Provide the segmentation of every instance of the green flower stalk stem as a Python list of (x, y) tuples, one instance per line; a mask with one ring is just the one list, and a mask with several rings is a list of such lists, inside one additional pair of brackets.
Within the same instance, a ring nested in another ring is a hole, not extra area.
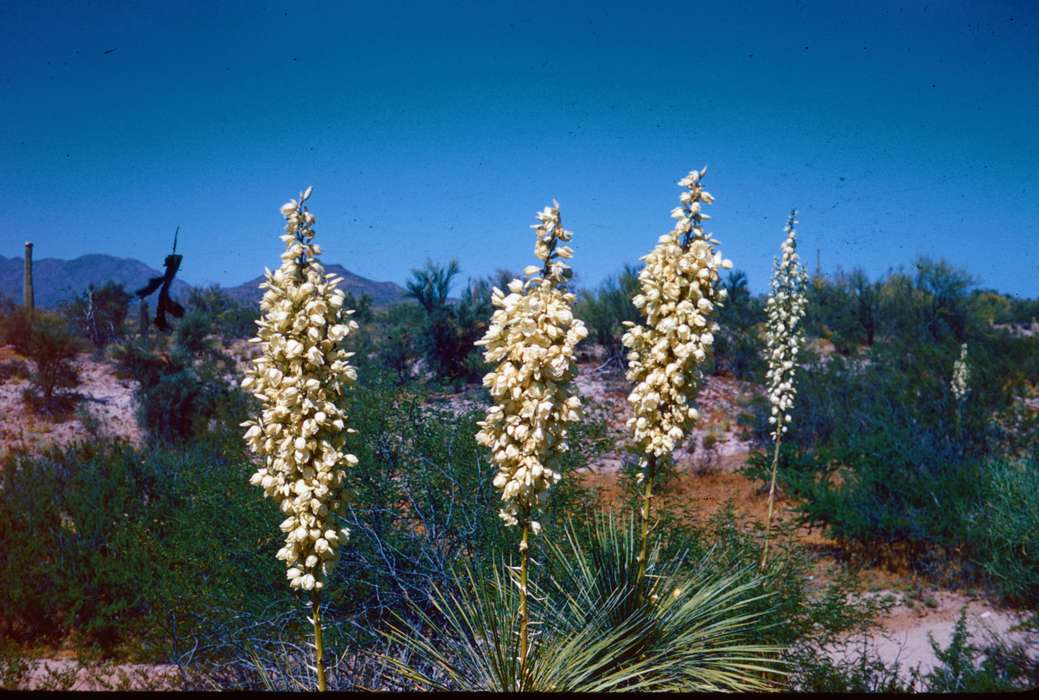
[(315, 667), (317, 679), (317, 690), (324, 693), (327, 689), (325, 670), (323, 662), (323, 646), (322, 629), (320, 615), (321, 597), (320, 590), (315, 588), (312, 592), (312, 620), (315, 640), (314, 644), (315, 650)]
[(776, 485), (781, 442), (781, 436), (775, 439), (773, 458), (771, 468), (771, 480), (769, 492), (765, 536), (760, 564), (761, 570), (766, 567), (768, 554), (770, 533), (773, 516)]
[(345, 509), (345, 468), (357, 464), (357, 458), (345, 451), (347, 417), (343, 409), (344, 390), (358, 378), (341, 343), (357, 326), (343, 306), (345, 295), (337, 286), (342, 279), (325, 273), (317, 258), (321, 251), (313, 239), (315, 218), (304, 204), (312, 192), (309, 188), (280, 209), (286, 220), (281, 267), (273, 273), (266, 269), (258, 336), (249, 342), (259, 343), (262, 351), (247, 371), (241, 387), (260, 399), (261, 415), (244, 422), (246, 445), (264, 460), (249, 482), (262, 488), (265, 496), (275, 500), (286, 518), (279, 526), (287, 538), (275, 557), (285, 561), (290, 588), (312, 592), (319, 684), (323, 684), (324, 672), (321, 663), (320, 592), (338, 557), (338, 547), (349, 539), (349, 529), (337, 527), (336, 515)]
[(529, 545), (528, 541), (529, 529), (529, 516), (523, 521), (520, 550), (521, 563), (520, 568), (520, 593), (519, 650), (521, 687), (525, 687), (529, 642), (529, 622), (528, 599), (527, 593), (528, 583)]
[(692, 404), (703, 382), (702, 366), (711, 352), (718, 325), (712, 318), (727, 296), (721, 284), (719, 270), (733, 267), (714, 248), (719, 242), (704, 232), (703, 222), (710, 218), (701, 208), (715, 200), (701, 185), (707, 171), (692, 171), (678, 183), (684, 190), (680, 197), (681, 205), (671, 212), (677, 222), (673, 229), (659, 238), (657, 246), (643, 258), (645, 265), (639, 274), (640, 292), (631, 300), (645, 319), (645, 325), (624, 322), (628, 329), (621, 342), (629, 349), (627, 378), (636, 385), (628, 398), (634, 412), (626, 425), (632, 432), (632, 448), (642, 456), (639, 478), (643, 488), (639, 580), (640, 600), (642, 596), (651, 523), (653, 481), (657, 473), (672, 457), (674, 449), (684, 439), (700, 414)]
[(769, 542), (774, 506), (781, 441), (791, 419), (790, 412), (796, 392), (794, 381), (797, 355), (803, 339), (803, 328), (798, 327), (807, 307), (807, 273), (800, 263), (796, 249), (796, 210), (792, 210), (785, 228), (786, 238), (781, 247), (782, 258), (774, 261), (769, 297), (766, 303), (767, 323), (766, 352), (769, 369), (766, 374), (771, 410), (769, 421), (773, 426), (774, 453), (772, 463), (765, 536), (760, 564), (763, 570), (767, 564)]
[(652, 486), (655, 475), (656, 456), (650, 455), (647, 460), (646, 471), (643, 481), (643, 495), (640, 513), (641, 519), (641, 538), (638, 559), (639, 566), (637, 575), (638, 587), (638, 597), (639, 601), (644, 601), (644, 584), (647, 567), (651, 511)]
[(478, 443), (489, 448), (498, 471), (492, 483), (502, 491), (503, 507), (499, 514), (507, 526), (521, 526), (520, 559), (520, 664), (524, 670), (529, 647), (527, 593), (529, 535), (540, 533), (540, 524), (534, 517), (536, 507), (546, 498), (550, 487), (561, 479), (555, 465), (567, 448), (568, 425), (578, 420), (581, 403), (571, 383), (576, 373), (575, 345), (588, 335), (583, 323), (572, 315), (573, 294), (565, 291), (568, 266), (561, 260), (572, 257), (572, 249), (558, 244), (569, 241), (573, 233), (563, 228), (557, 201), (537, 214), (535, 256), (544, 262), (542, 266), (530, 265), (524, 271), (526, 282), (515, 279), (508, 284), (509, 295), (494, 287), (491, 301), (496, 308), (485, 336), (475, 344), (485, 346), (484, 360), (497, 366), (482, 379), (494, 402), (475, 437)]

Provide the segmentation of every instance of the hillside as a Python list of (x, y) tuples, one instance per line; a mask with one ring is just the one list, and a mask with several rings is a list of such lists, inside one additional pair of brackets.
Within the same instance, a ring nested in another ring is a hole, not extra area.
[[(358, 297), (366, 293), (372, 300), (373, 305), (378, 306), (386, 305), (402, 301), (404, 297), (404, 290), (397, 284), (390, 282), (376, 282), (355, 274), (338, 264), (330, 264), (325, 266), (326, 272), (337, 274), (343, 278), (340, 288)], [(231, 297), (242, 302), (258, 304), (262, 296), (263, 290), (259, 289), (260, 283), (264, 281), (264, 277), (260, 275), (249, 281), (235, 287), (226, 288), (222, 290)]]
[[(161, 276), (162, 272), (136, 259), (115, 257), (103, 254), (88, 254), (69, 261), (49, 257), (34, 260), (34, 288), (36, 305), (41, 308), (53, 308), (80, 295), (92, 284), (99, 287), (110, 280), (120, 284), (129, 292), (144, 286), (151, 277)], [(391, 282), (377, 282), (357, 275), (336, 264), (327, 266), (327, 271), (344, 277), (341, 288), (357, 296), (368, 294), (376, 306), (394, 303), (403, 299), (404, 289)], [(8, 258), (0, 255), (0, 294), (19, 304), (22, 298), (23, 261), (21, 257)], [(238, 286), (221, 289), (238, 301), (253, 304), (259, 303), (262, 293), (258, 286), (264, 278), (260, 276)], [(172, 295), (176, 298), (186, 298), (192, 286), (177, 277), (172, 286)]]
[[(144, 286), (151, 277), (161, 276), (162, 272), (138, 260), (130, 258), (120, 258), (103, 254), (88, 254), (72, 260), (49, 258), (36, 259), (33, 266), (35, 303), (40, 308), (52, 308), (81, 294), (92, 284), (99, 287), (110, 280), (120, 284), (129, 292)], [(23, 262), (22, 257), (10, 258), (0, 256), (0, 294), (18, 303), (22, 300)], [(175, 298), (185, 298), (191, 286), (175, 278), (171, 291)]]

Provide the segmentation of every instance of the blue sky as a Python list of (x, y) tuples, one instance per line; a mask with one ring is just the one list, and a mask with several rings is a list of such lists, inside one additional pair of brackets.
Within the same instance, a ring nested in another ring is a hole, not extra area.
[(582, 284), (592, 285), (645, 253), (670, 226), (680, 178), (691, 168), (709, 164), (708, 187), (716, 197), (711, 230), (757, 292), (765, 289), (788, 209), (799, 208), (801, 253), (812, 269), (819, 249), (824, 270), (860, 266), (874, 276), (924, 253), (966, 267), (988, 287), (1039, 297), (1039, 4), (1032, 2), (770, 2), (766, 3), (456, 2), (285, 3), (267, 2), (0, 2), (0, 205), (7, 214), (0, 228), (0, 255), (20, 255), (23, 240), (33, 239), (37, 257), (71, 258), (91, 251), (137, 257), (159, 268), (178, 224), (187, 282), (236, 285), (278, 263), (281, 203), (310, 183), (324, 257), (369, 278), (401, 282), (425, 259), (459, 258), (465, 276), (524, 267), (532, 257), (534, 213), (554, 197), (562, 204), (564, 223), (574, 231), (575, 266)]

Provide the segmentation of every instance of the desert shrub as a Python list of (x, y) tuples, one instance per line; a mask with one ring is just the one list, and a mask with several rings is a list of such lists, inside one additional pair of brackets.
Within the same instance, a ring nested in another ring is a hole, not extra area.
[(425, 313), (419, 305), (411, 303), (399, 303), (377, 311), (375, 315), (375, 354), (378, 362), (395, 373), (399, 383), (407, 380), (413, 367), (425, 351), (423, 332), (425, 328)]
[[(399, 384), (394, 372), (373, 365), (351, 390), (346, 409), (357, 432), (347, 443), (360, 462), (348, 472), (350, 500), (344, 519), (352, 534), (323, 592), (326, 655), (329, 659), (329, 687), (354, 688), (359, 680), (345, 669), (363, 667), (366, 679), (371, 671), (366, 653), (386, 649), (379, 632), (392, 620), (404, 625), (421, 624), (423, 614), (442, 622), (434, 601), (434, 588), (449, 594), (456, 592), (452, 566), (463, 561), (475, 571), (486, 571), (516, 551), (517, 535), (501, 525), (498, 513), (501, 503), (492, 483), (495, 472), (484, 449), (475, 443), (476, 421), (483, 417), (479, 411), (453, 411), (433, 403), (422, 383)], [(281, 608), (261, 620), (239, 619), (206, 636), (195, 658), (207, 677), (200, 687), (222, 687), (295, 689), (313, 684), (306, 671), (306, 654), (298, 651), (299, 627), (293, 633)], [(585, 518), (594, 507), (592, 496), (576, 484), (571, 472), (608, 447), (603, 424), (582, 422), (571, 431), (571, 451), (564, 460), (563, 478), (546, 505), (545, 527), (554, 527), (568, 517)], [(370, 687), (401, 688), (401, 681), (375, 676)]]
[(153, 438), (168, 442), (184, 441), (205, 432), (223, 402), (236, 400), (233, 395), (240, 392), (225, 378), (230, 366), (229, 359), (213, 347), (206, 334), (207, 327), (202, 317), (194, 312), (185, 315), (177, 327), (172, 345), (160, 340), (158, 345), (129, 340), (113, 350), (118, 375), (135, 379), (138, 383), (135, 393), (139, 423)]
[(34, 370), (29, 377), (31, 388), (26, 391), (25, 398), (36, 408), (45, 412), (62, 412), (70, 408), (75, 396), (65, 391), (79, 386), (79, 376), (73, 361), (82, 349), (80, 339), (69, 330), (66, 324), (60, 317), (46, 312), (34, 311), (31, 315), (27, 338), (24, 342), (24, 354), (34, 363)]
[(835, 659), (827, 652), (811, 646), (796, 651), (796, 670), (791, 679), (791, 686), (799, 692), (836, 694), (857, 693), (912, 693), (911, 681), (903, 675), (900, 663), (887, 664), (870, 646), (870, 637), (864, 635), (860, 640), (840, 646), (837, 650), (848, 652), (843, 658)]
[(976, 281), (969, 273), (944, 261), (921, 257), (914, 261), (912, 274), (898, 269), (873, 282), (860, 268), (848, 273), (839, 270), (829, 277), (815, 276), (809, 288), (809, 302), (805, 328), (810, 335), (831, 339), (838, 353), (846, 356), (853, 354), (862, 346), (871, 346), (882, 337), (912, 344), (960, 342), (989, 323), (983, 305), (976, 304), (971, 290)]
[(10, 305), (0, 310), (0, 343), (13, 346), (20, 354), (27, 354), (30, 335), (32, 313), (19, 306)]
[(97, 288), (92, 285), (81, 295), (62, 307), (63, 314), (70, 326), (86, 339), (98, 350), (102, 350), (110, 343), (123, 335), (123, 327), (128, 313), (130, 297), (121, 284), (109, 282)]
[(809, 302), (804, 323), (808, 335), (829, 339), (834, 345), (837, 352), (843, 355), (850, 355), (857, 346), (866, 342), (866, 334), (856, 316), (856, 306), (853, 302), (853, 294), (848, 285), (848, 277), (839, 271), (833, 278), (818, 276), (813, 278), (807, 289)]
[(1039, 606), (1039, 464), (1034, 460), (1015, 462), (1004, 460), (995, 460), (986, 466), (981, 476), (983, 486), (978, 503), (970, 514), (968, 543), (972, 556), (999, 593), (1009, 602), (1033, 608)]
[(189, 642), (221, 610), (236, 610), (238, 615), (258, 614), (281, 593), (282, 568), (272, 555), (278, 544), (266, 525), (276, 514), (271, 503), (256, 498), (247, 482), (250, 469), (226, 435), (172, 449), (157, 447), (138, 452), (124, 443), (84, 443), (38, 456), (10, 455), (3, 461), (0, 524), (5, 543), (0, 569), (5, 584), (0, 594), (0, 633), (24, 641), (59, 641), (72, 633), (86, 645), (139, 658), (163, 658), (174, 635)]
[[(428, 396), (417, 386), (398, 387), (393, 375), (387, 372), (362, 375), (347, 409), (357, 433), (349, 448), (360, 460), (349, 472), (350, 491), (356, 495), (347, 512), (348, 525), (354, 533), (326, 591), (343, 614), (359, 615), (374, 622), (391, 609), (401, 610), (412, 600), (427, 601), (432, 585), (451, 586), (450, 562), (464, 560), (474, 569), (489, 566), (505, 552), (512, 553), (517, 545), (516, 533), (500, 525), (500, 499), (492, 484), (496, 470), (474, 438), (482, 411), (454, 412), (428, 403)], [(590, 511), (593, 499), (571, 478), (571, 471), (606, 448), (605, 429), (600, 423), (582, 423), (571, 431), (571, 451), (564, 457), (562, 482), (552, 491), (546, 506), (545, 528), (565, 517)]]
[[(1027, 382), (1034, 381), (1035, 341), (988, 329), (968, 337), (971, 376), (966, 401), (957, 402), (948, 385), (958, 346), (951, 342), (936, 344), (929, 329), (921, 336), (878, 342), (864, 356), (851, 360), (837, 356), (808, 364), (799, 381), (799, 395), (780, 469), (782, 487), (799, 501), (798, 506), (805, 522), (826, 527), (830, 535), (874, 553), (903, 551), (920, 564), (924, 555), (949, 554), (963, 545), (967, 536), (965, 517), (978, 504), (978, 490), (988, 457), (1028, 438), (1003, 417), (1012, 414), (1016, 395)], [(764, 456), (752, 457), (749, 473), (763, 479)], [(754, 435), (763, 436), (766, 416), (759, 411)]]
[(255, 335), (256, 327), (255, 322), (258, 317), (258, 308), (255, 304), (239, 302), (228, 295), (216, 284), (208, 287), (191, 289), (186, 304), (187, 316), (178, 325), (178, 329), (191, 315), (203, 321), (207, 334), (212, 334), (224, 340), (249, 338)]
[(757, 380), (764, 376), (765, 362), (762, 352), (762, 341), (757, 330), (759, 325), (765, 321), (764, 308), (760, 300), (750, 294), (746, 274), (738, 270), (731, 270), (723, 283), (728, 296), (718, 315), (720, 331), (714, 339), (713, 374), (726, 374), (744, 380)]

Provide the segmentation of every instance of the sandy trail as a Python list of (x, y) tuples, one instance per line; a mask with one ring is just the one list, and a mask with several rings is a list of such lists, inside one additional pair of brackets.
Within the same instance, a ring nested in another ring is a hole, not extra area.
[(995, 634), (1008, 642), (1027, 644), (1029, 640), (1026, 632), (1012, 630), (1026, 618), (1025, 612), (999, 608), (987, 600), (954, 591), (935, 589), (929, 593), (929, 605), (922, 606), (911, 604), (903, 593), (889, 590), (877, 591), (876, 595), (892, 594), (899, 603), (880, 620), (882, 631), (865, 639), (861, 637), (854, 639), (848, 647), (831, 651), (830, 655), (835, 661), (858, 657), (864, 648), (888, 665), (899, 663), (901, 679), (908, 682), (911, 670), (917, 668), (923, 675), (940, 664), (930, 641), (931, 637), (943, 650), (950, 645), (961, 610), (966, 607), (967, 613), (966, 621), (972, 647), (980, 647)]

